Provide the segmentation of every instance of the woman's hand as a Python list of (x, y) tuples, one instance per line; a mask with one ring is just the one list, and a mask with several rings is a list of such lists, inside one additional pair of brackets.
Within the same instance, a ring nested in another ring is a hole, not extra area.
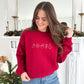
[(67, 28), (65, 32), (65, 35), (67, 32), (67, 36), (65, 37), (72, 37), (73, 33), (73, 32), (72, 28)]
[(29, 81), (30, 79), (30, 78), (26, 72), (25, 72), (21, 74), (21, 77), (22, 81)]

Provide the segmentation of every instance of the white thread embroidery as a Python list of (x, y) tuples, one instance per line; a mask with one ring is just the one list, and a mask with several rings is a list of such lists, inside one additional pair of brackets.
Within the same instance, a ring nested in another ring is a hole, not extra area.
[(52, 47), (50, 43), (48, 44), (43, 44), (45, 43), (40, 44), (36, 43), (33, 43), (32, 46), (32, 48), (43, 48), (48, 49), (52, 49)]
[(35, 46), (35, 43), (33, 43), (32, 48), (36, 47)]
[(40, 47), (39, 44), (36, 44), (36, 48), (39, 48)]
[(50, 43), (48, 47), (50, 50), (52, 47)]
[(41, 43), (40, 48), (44, 48), (44, 46), (46, 45), (42, 44)]
[(45, 48), (48, 48), (48, 44), (45, 44)]

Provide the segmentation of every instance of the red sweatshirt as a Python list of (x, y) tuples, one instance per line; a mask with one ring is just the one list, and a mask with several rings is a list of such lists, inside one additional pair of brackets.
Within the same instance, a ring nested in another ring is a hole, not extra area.
[(41, 78), (47, 76), (51, 74), (56, 70), (57, 70), (59, 66), (58, 63), (60, 63), (64, 62), (67, 56), (72, 50), (72, 37), (69, 38), (65, 37), (62, 42), (62, 45), (64, 50), (69, 50), (67, 51), (63, 51), (63, 53), (62, 54), (58, 56), (58, 47), (53, 41), (51, 37), (51, 36), (50, 32), (42, 32), (38, 30), (32, 32), (25, 30), (24, 30), (21, 35), (17, 50), (16, 57), (17, 55), (17, 61), (18, 67), (16, 71), (16, 72), (20, 77), (23, 72), (27, 72), (28, 76), (33, 79), (34, 78)]

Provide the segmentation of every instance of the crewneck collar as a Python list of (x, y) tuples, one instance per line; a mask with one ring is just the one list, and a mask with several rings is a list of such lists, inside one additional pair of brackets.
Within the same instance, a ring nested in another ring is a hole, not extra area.
[(44, 32), (37, 29), (36, 31), (40, 32), (41, 33), (48, 33), (50, 31), (46, 31)]

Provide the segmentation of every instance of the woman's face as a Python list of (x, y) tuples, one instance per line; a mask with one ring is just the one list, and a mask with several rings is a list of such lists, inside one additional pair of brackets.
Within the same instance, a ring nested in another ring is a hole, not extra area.
[(49, 24), (44, 10), (39, 10), (39, 12), (38, 13), (35, 21), (38, 28), (38, 30), (43, 31), (41, 32), (46, 32), (47, 27)]

